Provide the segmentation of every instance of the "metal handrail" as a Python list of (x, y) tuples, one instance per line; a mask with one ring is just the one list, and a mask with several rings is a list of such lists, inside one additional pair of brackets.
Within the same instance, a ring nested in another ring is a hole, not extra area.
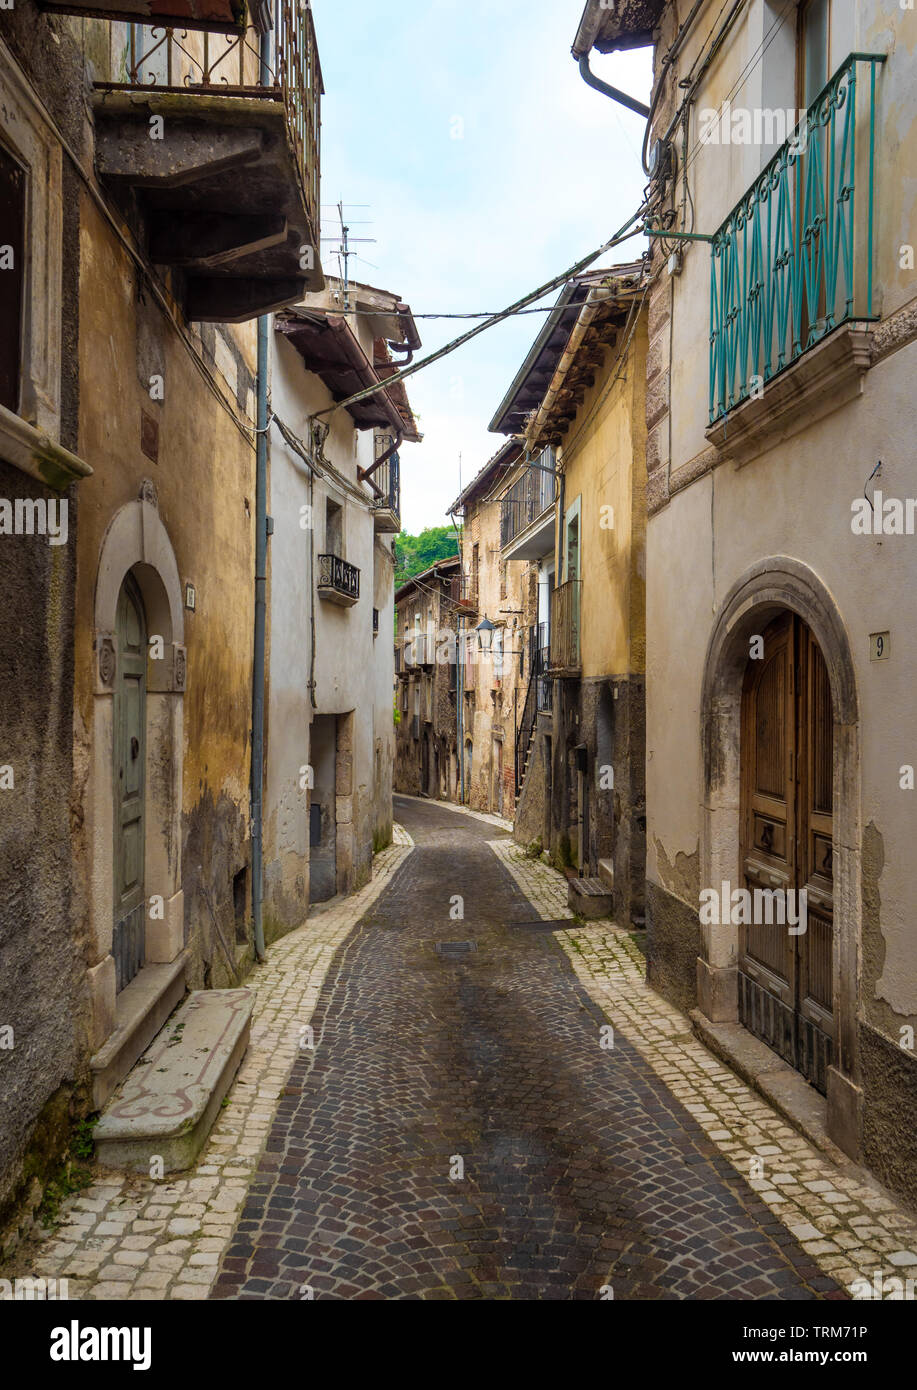
[(355, 599), (359, 599), (360, 587), (360, 569), (331, 552), (317, 555), (319, 569), (318, 576), (318, 587), (331, 589)]
[[(556, 493), (556, 475), (544, 466), (529, 466), (511, 486), (501, 500), (500, 532), (501, 548), (509, 544), (539, 517), (554, 505)], [(546, 450), (542, 453), (553, 461), (553, 450)]]
[[(749, 397), (756, 385), (768, 382), (845, 321), (873, 319), (873, 251), (876, 73), (886, 55), (852, 52), (826, 85), (788, 138), (712, 237), (709, 360), (710, 382), (709, 417), (711, 424)], [(858, 68), (868, 64), (868, 150), (860, 155), (860, 168), (867, 180), (866, 208), (856, 207)]]
[(580, 667), (580, 600), (582, 581), (573, 578), (551, 590), (550, 661), (549, 669), (574, 671)]
[(233, 35), (172, 26), (151, 26), (132, 23), (109, 25), (108, 78), (94, 83), (98, 90), (140, 90), (156, 93), (205, 93), (209, 96), (268, 98), (282, 102), (304, 202), (316, 235), (319, 224), (320, 200), (320, 107), (322, 79), (312, 13), (308, 0), (276, 0), (274, 59), (262, 81), (259, 35), (251, 24)]

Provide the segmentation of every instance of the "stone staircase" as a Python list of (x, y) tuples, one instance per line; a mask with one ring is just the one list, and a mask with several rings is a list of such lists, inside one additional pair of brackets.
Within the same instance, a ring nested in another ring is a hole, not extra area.
[(151, 1176), (188, 1169), (201, 1151), (244, 1055), (249, 1041), (254, 992), (246, 988), (193, 991), (169, 1018), (104, 1109), (95, 1130), (96, 1160), (103, 1166)]

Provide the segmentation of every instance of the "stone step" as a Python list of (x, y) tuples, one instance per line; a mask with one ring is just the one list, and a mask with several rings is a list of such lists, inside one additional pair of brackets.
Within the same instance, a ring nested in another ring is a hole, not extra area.
[(166, 1023), (106, 1107), (94, 1131), (97, 1161), (102, 1165), (150, 1176), (156, 1159), (162, 1160), (161, 1172), (174, 1172), (190, 1168), (203, 1146), (248, 1045), (255, 992), (248, 988), (193, 991)]
[(604, 917), (611, 914), (613, 905), (613, 896), (601, 878), (589, 878), (571, 877), (568, 882), (568, 906), (573, 910), (588, 918)]
[(614, 887), (614, 864), (612, 859), (600, 859), (598, 862), (598, 869), (599, 877), (605, 884), (610, 892)]

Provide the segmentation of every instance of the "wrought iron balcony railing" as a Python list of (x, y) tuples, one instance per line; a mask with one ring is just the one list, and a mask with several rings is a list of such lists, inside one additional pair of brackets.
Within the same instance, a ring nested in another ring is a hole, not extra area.
[[(396, 451), (383, 463), (379, 465), (371, 475), (374, 491), (371, 507), (374, 512), (389, 512), (400, 519), (400, 456)], [(377, 455), (387, 449), (394, 441), (391, 436), (379, 435), (376, 442)]]
[(576, 674), (580, 668), (580, 621), (582, 580), (569, 580), (551, 591), (551, 609), (549, 661), (549, 671), (560, 674)]
[(530, 670), (536, 682), (536, 709), (538, 713), (550, 712), (552, 707), (552, 699), (551, 680), (544, 675), (550, 664), (549, 624), (541, 623), (530, 628)]
[(306, 208), (316, 234), (319, 223), (320, 105), (322, 81), (312, 13), (308, 0), (265, 0), (273, 21), (272, 60), (262, 72), (258, 32), (252, 23), (234, 33), (211, 33), (181, 26), (159, 27), (119, 22), (110, 24), (108, 38), (108, 78), (95, 83), (98, 90), (142, 90), (152, 92), (204, 93), (209, 96), (266, 98), (282, 102)]
[(846, 321), (873, 320), (873, 227), (876, 77), (885, 55), (852, 53), (830, 80), (789, 139), (783, 144), (712, 238), (710, 324), (710, 421), (711, 425)]
[(524, 531), (541, 515), (554, 505), (556, 490), (556, 478), (554, 473), (544, 470), (555, 467), (553, 449), (545, 449), (533, 463), (541, 466), (529, 466), (512, 485), (501, 501), (500, 532), (501, 547), (505, 547)]
[(319, 593), (336, 601), (351, 604), (359, 600), (360, 588), (360, 572), (358, 568), (334, 554), (318, 554), (318, 580), (317, 585)]

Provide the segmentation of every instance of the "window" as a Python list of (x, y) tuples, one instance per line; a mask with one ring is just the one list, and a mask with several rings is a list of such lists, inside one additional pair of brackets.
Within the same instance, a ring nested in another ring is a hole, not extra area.
[(829, 69), (831, 0), (809, 0), (800, 6), (798, 13), (799, 35), (798, 48), (797, 75), (798, 105), (806, 110), (828, 81)]
[(15, 413), (19, 411), (25, 243), (25, 205), (27, 180), (24, 168), (0, 144), (0, 404)]
[(343, 554), (343, 507), (328, 497), (326, 501), (325, 534), (325, 546), (326, 552), (342, 558)]
[(504, 647), (504, 628), (498, 627), (493, 631), (492, 642), (493, 673), (494, 679), (501, 679), (503, 675)]
[(566, 514), (564, 558), (564, 581), (575, 580), (580, 577), (580, 517), (581, 499), (577, 498)]

